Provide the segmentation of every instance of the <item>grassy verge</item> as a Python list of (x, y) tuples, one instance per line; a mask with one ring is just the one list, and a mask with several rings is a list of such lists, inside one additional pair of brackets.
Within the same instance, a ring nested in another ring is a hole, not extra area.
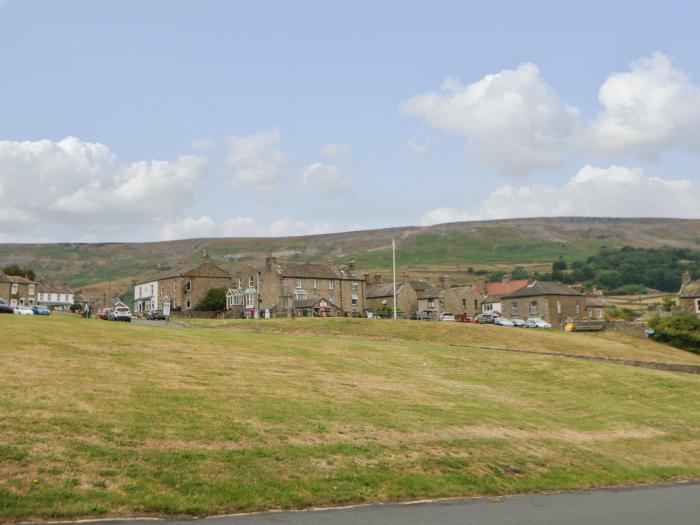
[[(649, 370), (449, 346), (445, 338), (480, 333), (494, 345), (519, 343), (498, 339), (517, 335), (491, 327), (448, 327), (434, 323), (380, 324), (340, 319), (328, 324), (330, 337), (320, 337), (312, 320), (264, 325), (263, 333), (248, 332), (252, 324), (227, 324), (225, 329), (170, 329), (55, 316), (48, 318), (1, 317), (2, 342), (0, 356), (0, 520), (142, 514), (199, 514), (393, 499), (511, 493), (700, 477), (700, 377)], [(522, 332), (522, 338), (566, 335)], [(626, 343), (587, 336), (603, 345)], [(560, 338), (558, 345), (577, 340)]]

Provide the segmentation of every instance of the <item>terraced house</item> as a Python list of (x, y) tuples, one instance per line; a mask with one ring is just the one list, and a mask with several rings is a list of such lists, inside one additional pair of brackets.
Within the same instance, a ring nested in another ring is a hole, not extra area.
[(525, 320), (529, 318), (540, 318), (556, 327), (562, 326), (567, 319), (576, 320), (588, 317), (586, 297), (582, 292), (558, 282), (535, 281), (513, 292), (501, 297), (502, 309), (502, 314), (507, 317)]
[(75, 292), (69, 287), (67, 283), (52, 283), (41, 280), (37, 287), (37, 304), (55, 310), (69, 310), (70, 306), (74, 304)]
[(36, 283), (24, 277), (7, 275), (0, 271), (0, 297), (6, 301), (12, 306), (18, 307), (21, 306), (34, 306), (37, 304)]
[(138, 314), (156, 310), (162, 310), (164, 302), (169, 302), (173, 310), (189, 311), (203, 300), (211, 288), (230, 288), (236, 279), (225, 270), (210, 262), (205, 252), (204, 261), (196, 264), (179, 266), (171, 270), (157, 272), (151, 276), (137, 283), (134, 288), (134, 312)]
[(308, 315), (318, 315), (361, 316), (365, 309), (365, 277), (356, 272), (353, 263), (342, 266), (325, 263), (280, 262), (274, 257), (268, 257), (263, 265), (244, 265), (239, 271), (237, 286), (229, 290), (228, 309), (240, 308), (249, 316), (253, 315), (256, 309), (262, 312), (266, 310), (275, 316)]

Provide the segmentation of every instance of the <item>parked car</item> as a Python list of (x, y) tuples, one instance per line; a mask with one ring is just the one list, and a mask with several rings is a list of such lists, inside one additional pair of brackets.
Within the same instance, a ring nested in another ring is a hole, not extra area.
[(511, 319), (515, 327), (527, 327), (526, 323), (524, 320), (518, 319)]
[(476, 323), (476, 322), (475, 318), (465, 314), (459, 319), (460, 322), (469, 323)]
[(512, 327), (516, 325), (510, 319), (503, 317), (496, 317), (494, 320), (494, 324), (497, 325), (501, 326)]
[(50, 310), (48, 308), (41, 306), (34, 306), (32, 309), (34, 315), (42, 315), (47, 316), (51, 314)]
[(129, 307), (116, 307), (110, 314), (110, 319), (114, 321), (118, 321), (131, 322), (132, 316)]
[(98, 311), (97, 316), (100, 319), (105, 320), (109, 320), (110, 318), (110, 311), (113, 310), (109, 308), (105, 308)]
[(546, 322), (540, 318), (528, 318), (525, 323), (527, 327), (532, 328), (539, 328), (548, 329), (552, 328), (552, 325)]
[(499, 312), (489, 312), (480, 314), (475, 317), (475, 321), (479, 324), (493, 324), (496, 319), (501, 316)]
[(162, 310), (153, 310), (146, 313), (146, 318), (149, 320), (166, 320), (166, 316), (164, 315)]
[(27, 307), (18, 307), (14, 309), (14, 313), (20, 315), (33, 315), (34, 313), (31, 308)]
[(14, 308), (8, 304), (5, 300), (1, 299), (0, 300), (0, 313), (5, 313), (14, 314)]
[(441, 313), (438, 319), (441, 321), (455, 321), (455, 315), (451, 313)]

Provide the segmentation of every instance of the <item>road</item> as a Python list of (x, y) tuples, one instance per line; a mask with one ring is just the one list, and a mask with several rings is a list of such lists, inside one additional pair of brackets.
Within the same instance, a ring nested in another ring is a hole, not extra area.
[[(466, 499), (404, 504), (380, 504), (334, 509), (291, 512), (278, 512), (233, 516), (212, 517), (201, 520), (208, 525), (420, 525), (555, 525), (697, 525), (700, 521), (700, 483), (563, 493), (550, 495), (513, 496), (495, 499), (491, 498)], [(131, 520), (128, 525), (154, 525), (152, 520)], [(188, 521), (157, 521), (165, 525), (181, 525)], [(115, 525), (122, 522), (116, 520), (108, 522), (95, 522)]]

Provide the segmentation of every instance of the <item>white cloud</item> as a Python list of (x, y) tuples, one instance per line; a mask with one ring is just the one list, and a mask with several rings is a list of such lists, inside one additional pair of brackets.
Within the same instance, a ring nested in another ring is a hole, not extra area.
[(700, 218), (700, 183), (683, 179), (665, 179), (647, 176), (641, 169), (614, 165), (606, 168), (602, 168), (586, 165), (562, 186), (536, 184), (521, 186), (505, 185), (492, 192), (480, 205), (477, 212), (471, 217), (466, 211), (438, 209), (423, 215), (424, 224), (434, 224), (441, 220), (463, 220), (467, 217), (474, 219), (492, 219), (557, 216), (660, 217), (687, 218)]
[(493, 169), (508, 175), (524, 175), (534, 170), (562, 166), (566, 149), (574, 138), (578, 127), (578, 110), (562, 105), (553, 89), (542, 79), (536, 65), (527, 63), (514, 70), (504, 70), (497, 74), (488, 75), (473, 84), (462, 85), (458, 79), (448, 78), (439, 90), (412, 97), (401, 104), (400, 109), (404, 114), (423, 118), (433, 127), (464, 138), (475, 163), (480, 166)]
[(305, 166), (302, 170), (302, 184), (319, 192), (323, 195), (329, 198), (336, 198), (342, 196), (352, 194), (349, 177), (338, 168), (332, 165), (328, 165), (318, 162)]
[(230, 147), (231, 151), (229, 157), (230, 172), (227, 177), (234, 187), (253, 189), (266, 192), (278, 190), (287, 166), (286, 156), (280, 146), (282, 138), (280, 131), (275, 127), (274, 129), (241, 136), (233, 136), (230, 140)]
[(347, 144), (329, 143), (322, 146), (321, 151), (321, 155), (327, 157), (343, 157), (349, 154), (351, 150), (351, 146)]
[(635, 153), (645, 157), (655, 157), (667, 150), (676, 148), (700, 152), (700, 87), (692, 82), (688, 76), (675, 66), (669, 57), (658, 52), (650, 57), (641, 59), (632, 63), (630, 71), (610, 75), (600, 88), (598, 98), (603, 109), (588, 130), (587, 143), (592, 150), (604, 154)]
[(58, 142), (48, 140), (30, 141), (0, 141), (0, 216), (4, 217), (4, 227), (18, 231), (40, 223), (48, 227), (58, 224), (75, 224), (87, 228), (103, 226), (130, 225), (177, 215), (192, 202), (194, 193), (204, 175), (205, 161), (197, 156), (183, 156), (171, 162), (157, 160), (122, 163), (108, 147), (102, 144), (85, 142), (73, 137), (69, 137)]
[(476, 219), (478, 218), (463, 210), (459, 210), (454, 208), (441, 207), (428, 212), (421, 218), (421, 224), (425, 226), (436, 224), (467, 221)]
[(169, 221), (161, 228), (161, 240), (172, 240), (188, 238), (209, 237), (269, 237), (297, 235), (306, 235), (328, 233), (336, 230), (329, 222), (314, 221), (310, 222), (292, 219), (287, 217), (269, 223), (265, 223), (246, 216), (229, 218), (220, 223), (215, 222), (210, 216), (202, 216), (197, 218), (189, 217), (181, 220)]

